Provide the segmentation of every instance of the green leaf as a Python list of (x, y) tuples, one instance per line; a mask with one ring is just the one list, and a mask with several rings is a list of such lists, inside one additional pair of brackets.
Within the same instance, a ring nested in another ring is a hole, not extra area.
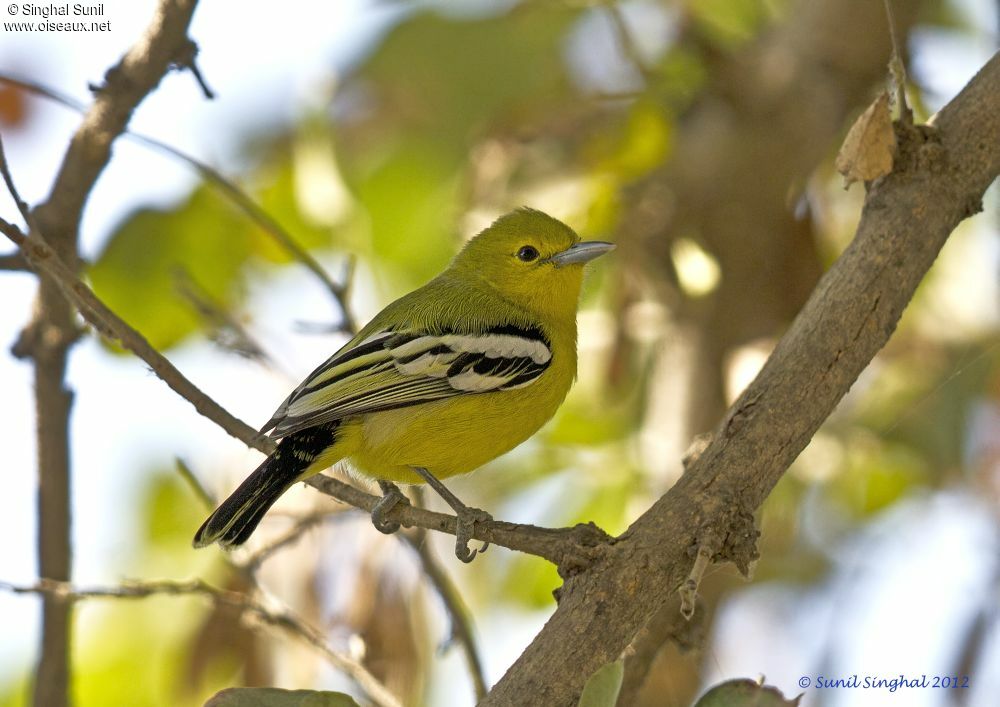
[(794, 707), (798, 705), (801, 699), (801, 695), (789, 700), (780, 691), (773, 687), (764, 685), (749, 679), (734, 679), (719, 684), (713, 687), (707, 692), (695, 703), (694, 707)]
[(594, 673), (587, 681), (582, 692), (577, 707), (615, 707), (622, 683), (624, 668), (623, 660), (619, 659), (603, 666)]
[(207, 701), (204, 707), (358, 707), (358, 703), (349, 695), (337, 692), (304, 690), (286, 690), (275, 688), (229, 688), (219, 692)]
[(242, 292), (240, 276), (242, 268), (253, 249), (253, 239), (246, 219), (203, 186), (196, 189), (186, 202), (171, 210), (141, 209), (134, 212), (117, 228), (88, 272), (95, 292), (109, 307), (142, 332), (155, 349), (163, 350), (176, 344), (199, 328), (202, 320), (178, 289), (178, 272), (184, 272), (214, 301), (226, 306), (232, 306)]

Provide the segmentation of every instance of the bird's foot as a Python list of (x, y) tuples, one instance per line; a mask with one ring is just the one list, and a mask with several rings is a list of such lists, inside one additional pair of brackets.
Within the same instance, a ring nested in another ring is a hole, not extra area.
[(392, 534), (399, 530), (400, 522), (387, 519), (386, 516), (399, 504), (409, 505), (410, 501), (400, 490), (396, 485), (386, 481), (379, 481), (378, 483), (383, 495), (381, 499), (371, 511), (371, 519), (375, 528), (385, 534)]
[(452, 509), (457, 515), (455, 555), (461, 562), (470, 563), (478, 553), (485, 552), (490, 544), (486, 541), (478, 550), (469, 548), (469, 544), (473, 538), (476, 523), (487, 523), (493, 521), (492, 515), (480, 509), (467, 506), (459, 499), (439, 480), (425, 468), (413, 467), (413, 471), (421, 477)]
[(493, 517), (487, 512), (477, 508), (465, 506), (461, 509), (455, 509), (457, 518), (455, 554), (459, 560), (465, 563), (471, 562), (477, 554), (484, 552), (489, 548), (489, 542), (484, 541), (480, 549), (470, 549), (469, 544), (473, 538), (476, 522), (489, 523), (493, 521)]

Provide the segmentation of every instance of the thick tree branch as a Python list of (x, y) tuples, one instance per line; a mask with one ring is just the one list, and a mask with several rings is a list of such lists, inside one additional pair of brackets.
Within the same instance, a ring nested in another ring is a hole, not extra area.
[(586, 678), (601, 666), (617, 658), (646, 621), (689, 575), (697, 549), (708, 537), (722, 540), (715, 561), (732, 561), (744, 572), (757, 553), (753, 515), (781, 476), (892, 333), (907, 303), (954, 227), (980, 209), (983, 194), (1000, 172), (1000, 57), (998, 53), (937, 117), (934, 128), (901, 128), (901, 149), (894, 172), (871, 186), (854, 241), (824, 277), (754, 382), (730, 409), (704, 452), (693, 462), (679, 482), (632, 525), (606, 553), (604, 561), (566, 581), (557, 611), (482, 704), (486, 705), (574, 705)]
[(293, 638), (318, 651), (335, 667), (351, 677), (367, 694), (375, 704), (385, 707), (399, 707), (399, 701), (360, 663), (330, 646), (320, 631), (286, 608), (272, 608), (248, 595), (215, 587), (201, 580), (182, 581), (162, 580), (135, 581), (112, 587), (78, 588), (69, 583), (43, 578), (33, 585), (23, 586), (0, 581), (0, 589), (17, 594), (36, 594), (64, 604), (87, 599), (103, 598), (118, 599), (140, 599), (155, 596), (203, 596), (215, 603), (237, 609), (243, 616), (257, 621), (264, 625), (282, 630)]

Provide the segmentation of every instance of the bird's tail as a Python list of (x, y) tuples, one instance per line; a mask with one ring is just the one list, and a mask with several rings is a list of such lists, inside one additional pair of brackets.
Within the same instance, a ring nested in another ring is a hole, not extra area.
[(307, 475), (307, 471), (319, 455), (334, 443), (336, 424), (331, 424), (295, 433), (282, 440), (277, 450), (249, 475), (239, 487), (209, 516), (196, 533), (193, 540), (193, 547), (198, 548), (217, 542), (225, 549), (245, 543), (266, 513), (282, 494), (296, 482)]

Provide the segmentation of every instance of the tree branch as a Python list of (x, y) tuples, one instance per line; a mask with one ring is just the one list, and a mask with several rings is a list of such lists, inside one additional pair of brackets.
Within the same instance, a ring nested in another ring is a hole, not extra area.
[[(594, 524), (579, 524), (570, 528), (549, 528), (494, 520), (490, 522), (476, 522), (472, 539), (483, 541), (546, 559), (556, 565), (563, 576), (570, 576), (589, 566), (601, 558), (606, 546), (613, 540)], [(399, 504), (386, 516), (407, 528), (417, 527), (455, 535), (457, 527), (456, 516), (436, 512), (410, 505)], [(326, 475), (315, 475), (304, 482), (325, 494), (371, 513), (380, 498)]]
[(245, 594), (215, 587), (201, 580), (179, 581), (163, 580), (135, 581), (112, 587), (78, 588), (70, 583), (42, 578), (35, 585), (23, 586), (0, 581), (0, 588), (18, 594), (37, 594), (62, 604), (68, 604), (79, 600), (99, 598), (124, 599), (138, 599), (156, 596), (203, 596), (215, 603), (237, 609), (242, 615), (270, 627), (280, 629), (295, 639), (317, 650), (335, 667), (351, 677), (375, 704), (385, 707), (400, 707), (398, 700), (360, 663), (330, 646), (320, 631), (286, 608), (273, 609)]
[(0, 271), (15, 272), (32, 272), (32, 270), (28, 265), (22, 254), (17, 252), (0, 255)]
[[(135, 108), (158, 84), (176, 58), (178, 50), (187, 42), (187, 30), (196, 4), (195, 0), (161, 0), (155, 15), (144, 34), (105, 76), (105, 82), (75, 133), (64, 156), (47, 200), (26, 220), (31, 230), (39, 229), (50, 238), (53, 250), (69, 269), (78, 267), (77, 235), (83, 208), (91, 189), (109, 160), (112, 141), (124, 131)], [(38, 462), (38, 558), (40, 575), (68, 581), (71, 573), (69, 421), (72, 397), (64, 382), (69, 350), (78, 334), (71, 307), (51, 280), (42, 277), (32, 320), (19, 341), (19, 353), (33, 357), (36, 407)], [(33, 702), (40, 707), (59, 707), (68, 703), (70, 626), (69, 605), (43, 599), (41, 658), (35, 678)]]
[(862, 371), (888, 339), (917, 286), (956, 224), (980, 210), (982, 195), (1000, 172), (1000, 57), (998, 53), (937, 117), (934, 128), (899, 127), (900, 151), (894, 172), (871, 185), (854, 241), (824, 277), (756, 379), (729, 410), (710, 443), (675, 486), (640, 517), (606, 553), (603, 561), (566, 581), (557, 611), (484, 701), (482, 705), (574, 704), (587, 677), (620, 655), (635, 634), (690, 574), (695, 552), (706, 537), (722, 539), (715, 561), (731, 561), (745, 573), (756, 554), (755, 511)]

